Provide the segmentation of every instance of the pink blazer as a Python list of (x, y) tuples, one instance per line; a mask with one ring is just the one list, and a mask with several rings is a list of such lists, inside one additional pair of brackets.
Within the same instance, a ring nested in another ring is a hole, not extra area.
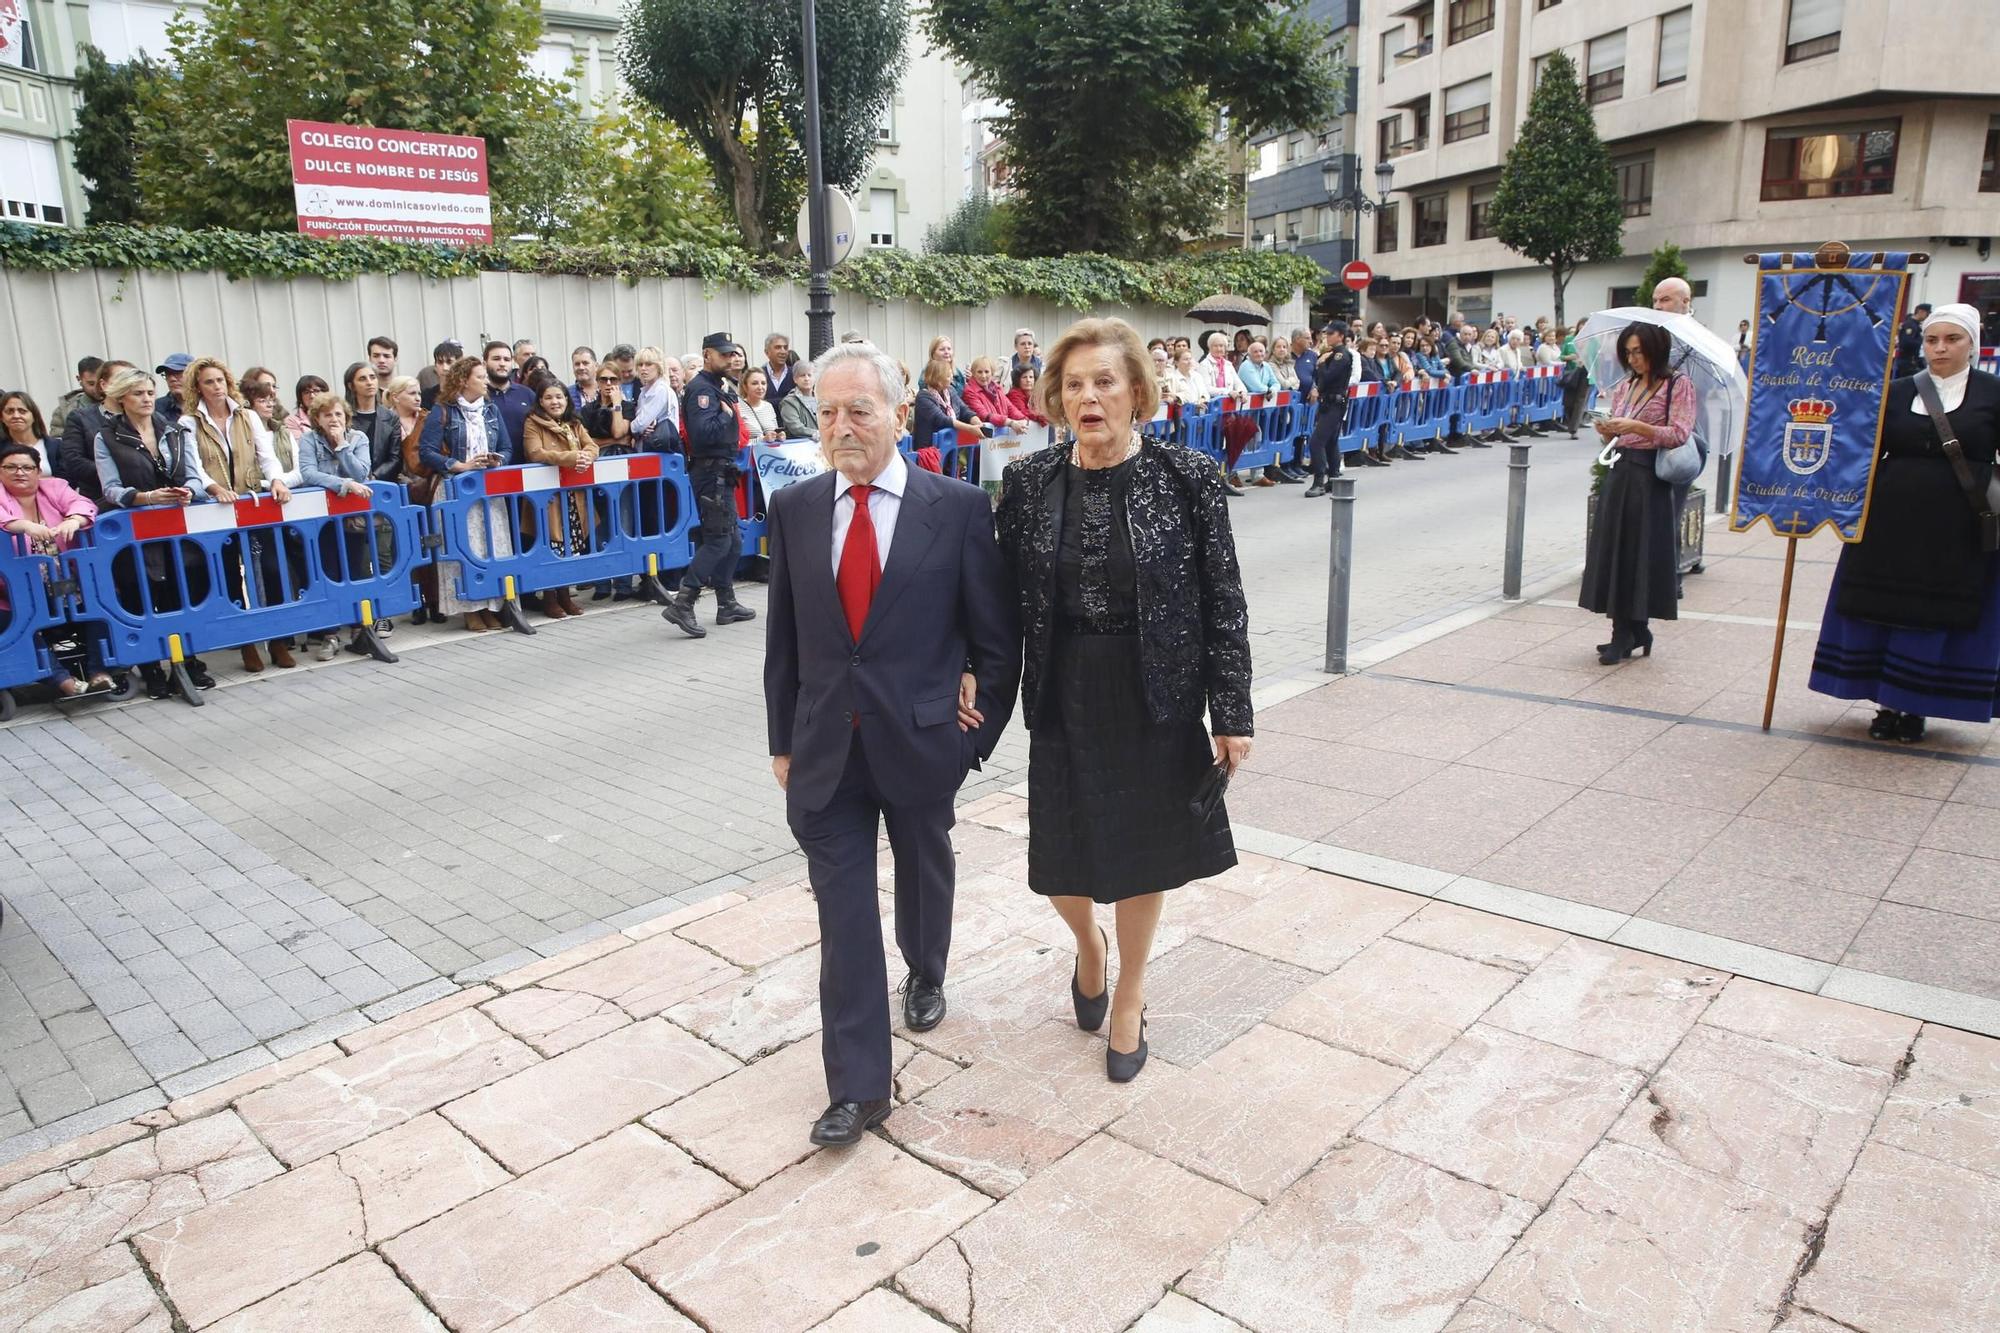
[[(93, 521), (97, 514), (97, 506), (78, 492), (67, 482), (59, 478), (45, 476), (38, 482), (38, 495), (42, 505), (55, 510), (64, 518), (80, 516)], [(24, 518), (37, 522), (41, 521), (41, 506), (36, 506), (31, 513), (11, 492), (0, 486), (0, 525)]]

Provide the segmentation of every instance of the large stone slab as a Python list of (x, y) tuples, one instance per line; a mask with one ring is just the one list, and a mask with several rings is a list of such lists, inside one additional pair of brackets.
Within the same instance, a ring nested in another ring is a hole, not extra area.
[(2000, 1040), (1930, 1025), (1918, 1037), (1908, 1074), (1891, 1092), (1877, 1134), (1881, 1141), (2000, 1179)]
[(340, 1151), (336, 1158), (342, 1172), (353, 1181), (360, 1193), (364, 1216), (366, 1242), (373, 1246), (506, 1182), (510, 1175), (467, 1137), (433, 1112)]
[(631, 1267), (712, 1333), (802, 1333), (881, 1282), (981, 1211), (985, 1198), (870, 1134), (851, 1148), (815, 1155), (632, 1258)]
[[(807, 1132), (828, 1102), (819, 1038), (815, 1036), (796, 1042), (700, 1089), (645, 1117), (644, 1123), (673, 1140), (695, 1158), (742, 1189), (751, 1189), (817, 1150), (808, 1142)], [(892, 1037), (892, 1059), (900, 1063), (915, 1053), (906, 1043)]]
[(170, 1219), (198, 1210), (278, 1174), (282, 1169), (235, 1114), (227, 1112), (112, 1148), (109, 1152), (38, 1173), (0, 1192), (0, 1287), (89, 1260), (101, 1249)]
[(1474, 961), (1523, 973), (1532, 971), (1567, 938), (1562, 931), (1514, 920), (1454, 904), (1434, 901), (1423, 906), (1419, 911), (1389, 932), (1391, 938)]
[(1008, 940), (953, 968), (945, 983), (950, 1012), (938, 1027), (926, 1033), (902, 1032), (899, 1012), (895, 1016), (901, 1034), (915, 1045), (964, 1066), (988, 1057), (1025, 1033), (1072, 1012), (1069, 991), (1075, 962), (1073, 945), (1055, 945), (1019, 938)]
[(735, 973), (704, 991), (678, 1001), (664, 1012), (668, 1020), (748, 1063), (820, 1029), (818, 998), (820, 951), (812, 947), (749, 974)]
[(1385, 938), (1370, 945), (1332, 975), (1308, 987), (1272, 1014), (1270, 1023), (1408, 1069), (1419, 1069), (1446, 1047), (1521, 979), (1518, 973)]
[(1473, 1027), (1360, 1125), (1355, 1135), (1523, 1199), (1544, 1204), (1622, 1111), (1644, 1080), (1638, 1073), (1598, 1059), (1481, 1024)]
[(367, 1242), (363, 1200), (358, 1184), (331, 1158), (322, 1158), (223, 1201), (140, 1234), (135, 1241), (139, 1253), (190, 1326), (200, 1328), (259, 1301), (360, 1251)]
[(818, 943), (819, 933), (816, 902), (808, 887), (802, 884), (751, 899), (739, 906), (704, 917), (681, 927), (674, 933), (744, 968), (756, 968)]
[(115, 1330), (119, 1333), (173, 1333), (173, 1322), (128, 1246), (119, 1245), (96, 1252), (75, 1263), (45, 1271), (26, 1280), (0, 1287), (0, 1327), (20, 1333), (78, 1333), (82, 1330)]
[(1053, 1021), (1034, 1030), (898, 1109), (885, 1126), (885, 1134), (918, 1156), (992, 1196), (1004, 1196), (1130, 1109), (1148, 1090), (1175, 1085), (1181, 1072), (1163, 1062), (1129, 1084), (1112, 1084), (1105, 1075), (1104, 1039)]
[(1706, 1333), (1767, 1333), (1776, 1322), (1787, 1284), (1806, 1247), (1806, 1225), (1800, 1216), (1779, 1209), (1770, 1196), (1621, 1144), (1606, 1144), (1587, 1158), (1558, 1195), (1478, 1291), (1481, 1298), (1559, 1333), (1625, 1333), (1633, 1329), (1699, 1329)]
[(1483, 1022), (1634, 1068), (1651, 1069), (1664, 1059), (1730, 978), (1725, 974), (1593, 941), (1571, 937), (1485, 1016)]
[(1174, 1291), (1170, 1291), (1132, 1327), (1131, 1333), (1248, 1333), (1242, 1325)]
[(699, 1333), (698, 1327), (675, 1310), (626, 1268), (614, 1267), (505, 1325), (500, 1333)]
[(1274, 1027), (1259, 1025), (1178, 1078), (1148, 1085), (1145, 1097), (1110, 1129), (1116, 1137), (1267, 1203), (1317, 1162), (1356, 1122), (1387, 1098), (1408, 1076), (1406, 1072)]
[(284, 1163), (297, 1166), (404, 1122), (537, 1062), (535, 1054), (475, 1010), (464, 1010), (345, 1058), (324, 1064), (277, 1085), (248, 1094), (237, 1102), (239, 1112)]
[(2000, 1266), (1994, 1263), (1996, 1237), (2000, 1237), (2000, 1180), (1885, 1145), (1871, 1143), (1862, 1153), (1832, 1213), (1818, 1261), (1799, 1283), (1798, 1302), (1851, 1328), (1888, 1329), (1989, 1330), (2000, 1326)]
[(818, 1326), (816, 1333), (946, 1333), (949, 1327), (907, 1300), (886, 1288), (877, 1287)]
[(970, 1267), (972, 1333), (1007, 1333), (1030, 1328), (1089, 1333), (1123, 1329), (1159, 1300), (1168, 1287), (1256, 1211), (1252, 1200), (1102, 1134), (1094, 1138), (957, 1233), (956, 1239)]
[(610, 1001), (637, 1018), (650, 1017), (739, 973), (737, 969), (713, 954), (671, 933), (662, 933), (538, 982), (547, 989), (579, 992)]
[(1395, 1333), (1439, 1330), (1531, 1220), (1535, 1210), (1520, 1201), (1371, 1145), (1356, 1142), (1338, 1149), (1207, 1258), (1180, 1284), (1190, 1295), (1255, 1329), (1337, 1328)]
[[(1199, 937), (1151, 963), (1147, 974), (1148, 1038), (1152, 1056), (1186, 1067), (1196, 1064), (1270, 1016), (1275, 1010), (1318, 978), (1316, 973), (1276, 959)], [(1065, 977), (1062, 1003), (1068, 1005)]]
[(443, 1333), (445, 1327), (374, 1253), (362, 1253), (264, 1300), (213, 1326), (213, 1333), (290, 1333), (293, 1329), (366, 1330), (370, 1333)]
[(1739, 976), (1729, 981), (1718, 998), (1702, 1015), (1701, 1024), (1711, 1025), (1849, 1064), (1892, 1072), (1915, 1042), (1920, 1024), (1916, 1020)]
[(531, 1170), (740, 1068), (735, 1060), (658, 1017), (615, 1031), (445, 1105), (442, 1113), (515, 1174)]
[(1324, 874), (1297, 881), (1277, 890), (1204, 932), (1209, 938), (1316, 972), (1331, 972), (1422, 907), (1426, 901), (1417, 896)]
[(458, 1333), (480, 1333), (496, 1329), (716, 1206), (733, 1193), (728, 1185), (656, 1135), (633, 1124), (469, 1202), (389, 1242), (381, 1251)]
[(1882, 1071), (1849, 1065), (1698, 1024), (1612, 1129), (1610, 1138), (1644, 1150), (1657, 1152), (1721, 1177), (1762, 1188), (1805, 1215), (1825, 1209), (1850, 1169), (1889, 1088), (1890, 1076)]
[(533, 986), (504, 995), (481, 1006), (481, 1011), (502, 1028), (521, 1039), (545, 1057), (555, 1056), (631, 1023), (633, 1018), (611, 1002), (583, 992), (554, 990)]

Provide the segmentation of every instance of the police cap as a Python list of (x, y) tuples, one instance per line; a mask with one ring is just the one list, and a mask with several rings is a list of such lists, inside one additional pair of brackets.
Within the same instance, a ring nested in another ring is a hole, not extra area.
[(731, 335), (726, 332), (715, 332), (704, 337), (701, 344), (703, 350), (717, 350), (726, 354), (734, 349), (735, 344)]

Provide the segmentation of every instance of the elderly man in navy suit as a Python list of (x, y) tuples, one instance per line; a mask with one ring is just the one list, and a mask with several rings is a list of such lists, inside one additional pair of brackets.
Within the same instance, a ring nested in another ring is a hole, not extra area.
[(876, 863), (877, 822), (885, 823), (894, 858), (895, 934), (909, 974), (903, 984), (904, 1020), (913, 1032), (941, 1022), (955, 878), (954, 800), (967, 772), (989, 756), (1013, 709), (1021, 672), (1021, 646), (985, 494), (979, 488), (909, 466), (897, 449), (908, 411), (899, 366), (869, 344), (831, 348), (815, 363), (821, 445), (833, 470), (776, 493), (767, 513), (770, 561), (765, 689), (774, 773), (787, 795), (788, 821), (806, 856), (820, 921), (822, 1045), (830, 1105), (810, 1132), (813, 1143), (850, 1145), (889, 1115), (892, 1071), (887, 979), (879, 915)]

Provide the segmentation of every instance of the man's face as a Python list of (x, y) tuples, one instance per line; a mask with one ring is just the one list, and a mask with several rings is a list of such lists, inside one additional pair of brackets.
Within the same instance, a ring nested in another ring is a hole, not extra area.
[(1253, 341), (1249, 345), (1247, 351), (1248, 357), (1253, 364), (1262, 365), (1266, 359), (1267, 353), (1264, 344), (1260, 341)]
[(1652, 298), (1652, 308), (1661, 312), (1685, 314), (1690, 312), (1691, 294), (1686, 285), (1677, 279), (1670, 278), (1657, 283)]
[(396, 353), (387, 348), (378, 345), (369, 349), (370, 362), (379, 380), (385, 380), (394, 374), (397, 360)]
[(180, 394), (184, 377), (184, 371), (172, 370), (165, 370), (163, 374), (168, 388), (168, 392), (176, 396)]
[(99, 370), (80, 373), (76, 378), (78, 384), (91, 402), (101, 402), (103, 394), (103, 377), (101, 367)]
[(714, 348), (704, 348), (702, 354), (703, 371), (712, 375), (720, 375), (727, 371), (729, 364), (729, 354)]
[(484, 357), (484, 364), (490, 384), (498, 386), (505, 386), (511, 377), (515, 363), (512, 350), (504, 346), (497, 346), (487, 351)]
[(1023, 334), (1017, 336), (1014, 343), (1015, 352), (1018, 359), (1024, 362), (1036, 354), (1037, 348), (1036, 340), (1031, 335)]
[(885, 403), (880, 378), (869, 365), (856, 361), (842, 361), (829, 370), (825, 379), (818, 382), (817, 406), (823, 452), (834, 469), (851, 484), (871, 483), (888, 465), (895, 452), (908, 410), (904, 403)]
[(435, 372), (441, 376), (454, 362), (456, 358), (449, 354), (434, 357), (433, 368)]
[(529, 340), (524, 339), (517, 342), (512, 350), (514, 358), (517, 362), (525, 361), (537, 354), (536, 346)]
[(577, 352), (572, 359), (573, 379), (580, 384), (589, 384), (594, 378), (596, 364), (594, 359), (588, 352)]
[(774, 367), (781, 367), (787, 364), (790, 348), (789, 339), (784, 337), (776, 337), (767, 344), (766, 351), (768, 363)]

